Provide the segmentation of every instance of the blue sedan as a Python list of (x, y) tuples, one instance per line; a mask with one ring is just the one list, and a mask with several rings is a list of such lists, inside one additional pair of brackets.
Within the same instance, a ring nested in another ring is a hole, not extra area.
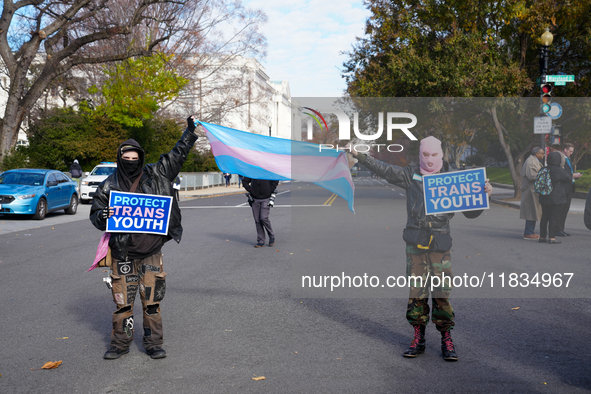
[(60, 171), (43, 169), (16, 169), (3, 172), (0, 176), (0, 214), (24, 214), (33, 215), (34, 219), (43, 220), (48, 212), (64, 209), (67, 214), (76, 214), (79, 200), (77, 188), (77, 183)]

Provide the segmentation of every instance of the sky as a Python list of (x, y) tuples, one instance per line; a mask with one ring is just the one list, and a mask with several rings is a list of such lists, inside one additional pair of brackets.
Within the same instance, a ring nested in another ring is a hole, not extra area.
[(364, 35), (365, 22), (370, 14), (368, 10), (364, 8), (361, 0), (278, 0), (274, 1), (264, 0), (246, 0), (242, 2), (249, 7), (263, 10), (267, 15), (268, 21), (261, 29), (267, 39), (267, 55), (261, 62), (272, 81), (288, 80), (292, 97), (341, 97), (346, 87), (345, 81), (341, 76), (342, 65), (348, 57), (339, 53), (351, 50), (356, 38)]

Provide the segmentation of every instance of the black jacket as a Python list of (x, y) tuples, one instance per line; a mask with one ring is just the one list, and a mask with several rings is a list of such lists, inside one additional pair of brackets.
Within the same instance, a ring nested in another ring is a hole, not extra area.
[(73, 163), (70, 168), (70, 173), (72, 178), (78, 178), (82, 177), (82, 169), (79, 163)]
[(262, 180), (248, 178), (244, 176), (243, 181), (243, 186), (254, 198), (259, 199), (265, 199), (270, 198), (271, 194), (275, 191), (279, 183), (278, 181)]
[(567, 203), (566, 190), (571, 189), (572, 179), (572, 173), (567, 172), (564, 168), (560, 167), (560, 162), (561, 158), (559, 152), (553, 152), (548, 155), (547, 161), (552, 185), (552, 192), (547, 195), (539, 195), (539, 202), (543, 205), (561, 205)]
[(584, 216), (584, 223), (586, 227), (590, 230), (591, 230), (591, 187), (588, 192), (585, 205)]
[[(141, 193), (168, 196), (173, 196), (172, 182), (178, 174), (191, 148), (197, 139), (197, 135), (187, 129), (171, 151), (162, 155), (157, 163), (148, 164), (143, 167), (143, 174), (135, 193)], [(90, 219), (94, 226), (102, 231), (106, 231), (106, 220), (101, 218), (100, 211), (108, 206), (109, 199), (111, 190), (121, 191), (117, 178), (117, 170), (98, 186), (90, 213)], [(128, 233), (113, 233), (109, 243), (113, 257), (119, 260), (127, 260), (128, 244), (132, 235)], [(182, 237), (181, 214), (177, 201), (173, 198), (167, 240), (173, 239), (179, 243)]]
[[(394, 184), (401, 187), (406, 190), (407, 223), (403, 234), (403, 238), (407, 243), (415, 245), (422, 243), (422, 238), (425, 233), (420, 231), (430, 229), (434, 237), (434, 251), (448, 251), (451, 247), (451, 241), (449, 220), (454, 216), (454, 213), (447, 213), (435, 215), (425, 215), (423, 187), (422, 181), (413, 179), (413, 175), (421, 175), (419, 166), (412, 166), (402, 167), (393, 165), (377, 160), (370, 156), (359, 154), (358, 158), (361, 163), (369, 169), (390, 183)], [(483, 211), (481, 210), (462, 212), (468, 218), (477, 218)], [(444, 161), (441, 172), (450, 172), (450, 168), (448, 163)]]

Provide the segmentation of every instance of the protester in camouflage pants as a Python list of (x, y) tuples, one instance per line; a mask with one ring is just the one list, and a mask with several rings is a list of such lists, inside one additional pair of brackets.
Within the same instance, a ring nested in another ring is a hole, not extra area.
[[(407, 223), (403, 232), (403, 238), (406, 243), (407, 273), (411, 286), (406, 318), (414, 328), (414, 337), (409, 348), (403, 353), (403, 357), (416, 357), (425, 351), (425, 328), (429, 321), (430, 308), (428, 302), (430, 296), (432, 300), (432, 320), (441, 335), (441, 347), (444, 360), (457, 362), (458, 358), (451, 336), (451, 330), (454, 326), (454, 312), (449, 302), (452, 277), (450, 253), (452, 242), (449, 223), (455, 213), (443, 213), (435, 215), (426, 215), (423, 176), (454, 171), (444, 159), (440, 140), (431, 136), (421, 140), (419, 150), (419, 165), (411, 165), (404, 167), (393, 165), (377, 160), (370, 156), (351, 149), (351, 154), (356, 157), (361, 164), (388, 182), (403, 188), (406, 192)], [(468, 218), (477, 218), (483, 210), (464, 211), (462, 214)], [(490, 196), (492, 189), (487, 179), (483, 190)], [(432, 283), (433, 278), (440, 280)]]
[(111, 274), (113, 299), (117, 306), (117, 310), (113, 314), (113, 328), (111, 336), (111, 344), (120, 348), (127, 349), (133, 340), (134, 334), (134, 325), (133, 308), (138, 288), (142, 304), (143, 314), (143, 344), (146, 349), (163, 345), (163, 338), (162, 319), (160, 311), (160, 303), (164, 297), (166, 286), (165, 280), (166, 274), (163, 269), (161, 252), (144, 259), (136, 259), (129, 261), (118, 261), (114, 258), (111, 266), (112, 270)]
[(454, 312), (449, 300), (450, 292), (452, 287), (451, 282), (452, 275), (450, 251), (441, 253), (420, 249), (408, 243), (406, 247), (407, 264), (406, 273), (408, 277), (420, 277), (422, 282), (412, 280), (406, 316), (409, 323), (414, 326), (426, 326), (429, 321), (429, 312), (430, 278), (437, 277), (442, 278), (442, 274), (449, 279), (441, 282), (444, 286), (435, 287), (431, 295), (433, 308), (432, 321), (440, 332), (449, 331), (454, 325)]

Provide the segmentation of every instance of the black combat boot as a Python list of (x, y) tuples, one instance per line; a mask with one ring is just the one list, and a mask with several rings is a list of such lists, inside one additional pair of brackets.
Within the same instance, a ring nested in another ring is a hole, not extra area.
[(413, 358), (424, 352), (425, 348), (425, 326), (419, 325), (414, 325), (414, 337), (412, 342), (409, 348), (404, 352), (403, 356), (406, 357)]
[(441, 347), (444, 360), (449, 361), (458, 361), (458, 359), (451, 336), (450, 331), (446, 331), (441, 333), (442, 334)]

